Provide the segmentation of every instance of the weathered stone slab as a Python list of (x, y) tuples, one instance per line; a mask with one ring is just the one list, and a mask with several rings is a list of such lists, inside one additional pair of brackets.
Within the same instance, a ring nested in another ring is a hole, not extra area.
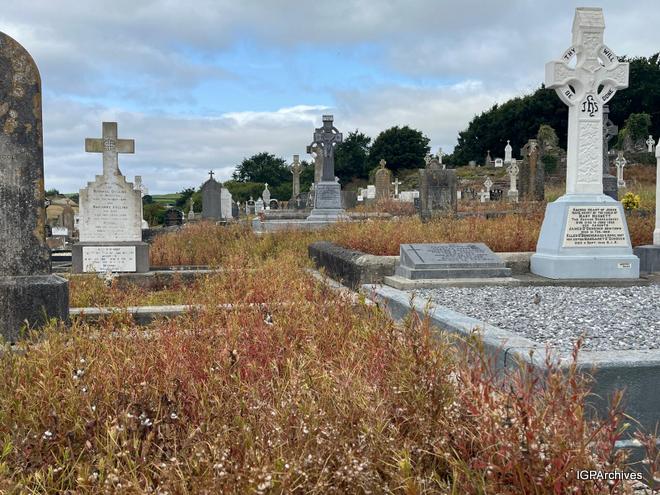
[(66, 319), (68, 314), (68, 284), (66, 280), (51, 274), (50, 254), (46, 242), (41, 99), (41, 83), (38, 69), (29, 53), (18, 43), (4, 33), (0, 33), (0, 244), (4, 252), (0, 259), (0, 336), (11, 342), (18, 340), (20, 328), (27, 322), (31, 326), (37, 326), (52, 318)]
[(400, 263), (396, 270), (394, 275), (416, 280), (422, 279), (507, 277), (511, 275), (511, 270), (505, 266), (504, 262), (483, 243), (460, 243), (456, 244), (400, 244)]

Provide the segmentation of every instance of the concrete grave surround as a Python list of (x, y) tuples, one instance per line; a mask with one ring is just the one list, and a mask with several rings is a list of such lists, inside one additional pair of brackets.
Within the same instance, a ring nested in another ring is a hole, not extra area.
[[(628, 63), (620, 63), (612, 50), (603, 43), (604, 17), (601, 8), (578, 8), (575, 13), (572, 46), (565, 51), (560, 61), (549, 62), (546, 66), (546, 86), (554, 89), (562, 101), (569, 107), (566, 184), (566, 194), (547, 206), (536, 250), (531, 260), (531, 271), (535, 274), (553, 279), (639, 278), (639, 260), (633, 253), (622, 205), (603, 193), (603, 105), (613, 97), (617, 90), (628, 87)], [(569, 63), (574, 57), (576, 61), (574, 68)]]
[(50, 253), (46, 243), (46, 222), (44, 185), (41, 101), (41, 82), (38, 68), (29, 53), (18, 42), (0, 32), (0, 100), (3, 110), (0, 114), (0, 243), (4, 252), (0, 259), (0, 335), (9, 342), (15, 342), (20, 336), (20, 329), (26, 320), (30, 326), (40, 326), (49, 318), (68, 319), (68, 281), (51, 273)]
[(400, 261), (395, 272), (395, 276), (413, 280), (420, 280), (424, 279), (508, 277), (511, 275), (511, 270), (505, 266), (504, 262), (483, 243), (457, 243), (453, 244), (400, 244)]
[(314, 150), (323, 156), (323, 167), (320, 181), (316, 185), (314, 193), (314, 207), (308, 219), (310, 221), (333, 222), (347, 217), (341, 206), (341, 185), (335, 181), (334, 164), (334, 156), (335, 146), (343, 141), (342, 135), (334, 125), (332, 115), (322, 115), (323, 126), (314, 131), (314, 140), (307, 149)]
[(213, 178), (214, 173), (210, 170), (209, 175), (209, 179), (201, 186), (202, 200), (202, 219), (213, 220), (218, 220), (222, 219), (221, 196), (222, 185)]
[(118, 153), (134, 153), (134, 141), (130, 139), (118, 139), (117, 122), (102, 122), (102, 138), (85, 138), (85, 151), (95, 153), (102, 153), (103, 163), (103, 174), (98, 176), (79, 192), (79, 209), (80, 213), (79, 234), (80, 242), (74, 245), (72, 251), (72, 264), (74, 272), (136, 271), (145, 272), (149, 270), (148, 245), (142, 241), (142, 193), (122, 175), (118, 165)]

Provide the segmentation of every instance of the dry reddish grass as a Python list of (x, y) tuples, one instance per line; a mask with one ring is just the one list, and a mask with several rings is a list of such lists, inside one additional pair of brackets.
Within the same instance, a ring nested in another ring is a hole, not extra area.
[[(617, 407), (603, 423), (587, 422), (583, 405), (589, 385), (571, 369), (565, 375), (551, 365), (543, 380), (529, 369), (513, 374), (505, 383), (484, 355), (475, 336), (457, 354), (443, 335), (435, 338), (427, 322), (413, 317), (397, 327), (378, 306), (354, 305), (305, 274), (297, 256), (281, 252), (243, 276), (207, 280), (207, 302), (229, 295), (237, 303), (287, 299), (291, 307), (248, 307), (223, 312), (210, 306), (196, 313), (138, 328), (121, 314), (91, 326), (76, 320), (70, 330), (48, 328), (44, 340), (27, 341), (3, 357), (0, 387), (0, 490), (4, 493), (482, 493), (622, 493), (623, 486), (576, 480), (575, 469), (625, 469), (623, 454), (612, 451), (623, 418)], [(245, 261), (233, 257), (228, 262), (234, 269)]]

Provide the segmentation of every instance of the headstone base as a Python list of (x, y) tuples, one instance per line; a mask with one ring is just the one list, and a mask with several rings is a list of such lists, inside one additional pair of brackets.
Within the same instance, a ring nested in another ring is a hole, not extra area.
[(518, 192), (517, 190), (515, 191), (509, 190), (507, 194), (508, 200), (511, 202), (515, 202), (516, 204), (519, 200)]
[(660, 245), (646, 245), (633, 248), (634, 254), (640, 259), (640, 271), (649, 273), (656, 272), (660, 272)]
[(347, 219), (345, 212), (341, 206), (341, 187), (339, 183), (333, 181), (331, 182), (320, 182), (316, 184), (315, 188), (314, 207), (310, 215), (307, 219), (309, 221), (325, 221), (332, 222)]
[(67, 320), (69, 312), (69, 300), (68, 281), (56, 275), (36, 275), (34, 276), (0, 276), (0, 335), (8, 342), (15, 342), (19, 339), (21, 328), (27, 319), (31, 327), (43, 325), (48, 319), (53, 318)]
[(144, 273), (150, 271), (149, 252), (149, 244), (140, 241), (136, 242), (101, 243), (91, 242), (83, 242), (75, 244), (72, 248), (72, 273), (118, 272), (127, 272)]
[(603, 189), (604, 194), (612, 198), (613, 200), (618, 201), (618, 190), (617, 179), (615, 176), (607, 174), (609, 175), (603, 175)]
[(633, 253), (622, 204), (603, 194), (597, 195), (590, 195), (565, 195), (547, 206), (535, 254), (531, 257), (530, 264), (531, 273), (553, 279), (639, 279), (639, 259)]

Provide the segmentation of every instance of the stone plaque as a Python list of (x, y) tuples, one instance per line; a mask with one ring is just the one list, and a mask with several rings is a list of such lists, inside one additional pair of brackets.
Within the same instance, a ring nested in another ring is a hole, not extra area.
[(136, 272), (136, 248), (133, 246), (85, 246), (82, 248), (83, 258), (83, 271), (86, 272)]
[(316, 185), (315, 202), (315, 208), (320, 209), (336, 209), (341, 208), (341, 200), (340, 185), (336, 183), (328, 183), (322, 182)]
[(607, 247), (628, 247), (629, 245), (624, 224), (619, 209), (615, 206), (571, 206), (568, 211), (568, 215), (563, 243), (563, 247), (588, 247), (592, 248)]
[(80, 191), (80, 203), (82, 213), (80, 227), (80, 242), (107, 242), (142, 241), (141, 212), (141, 192), (134, 189), (133, 185), (127, 182), (124, 176), (117, 174), (108, 174), (101, 176), (97, 176), (96, 180)]
[(505, 265), (503, 261), (483, 243), (459, 243), (455, 244), (400, 244), (400, 262), (394, 274), (410, 279), (468, 278), (480, 278), (510, 276), (511, 272)]

